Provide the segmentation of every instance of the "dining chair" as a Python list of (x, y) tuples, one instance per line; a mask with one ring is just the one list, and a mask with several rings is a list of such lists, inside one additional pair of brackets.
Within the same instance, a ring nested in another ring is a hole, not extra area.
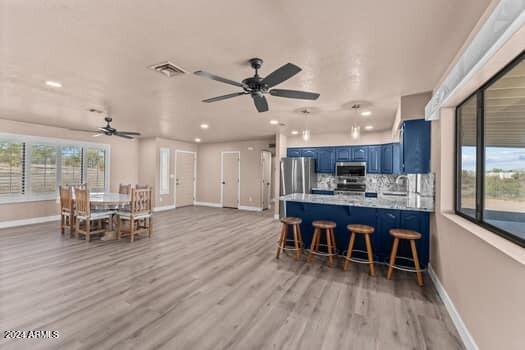
[(130, 194), (132, 186), (130, 185), (132, 184), (123, 185), (125, 184), (119, 184), (119, 194)]
[(69, 228), (69, 232), (70, 238), (74, 235), (75, 225), (74, 202), (72, 196), (72, 189), (68, 186), (59, 186), (60, 208), (60, 215), (61, 221), (60, 225), (61, 229), (61, 233), (63, 236), (65, 232), (65, 228)]
[[(151, 237), (152, 231), (152, 191), (150, 187), (145, 189), (131, 189), (131, 201), (129, 210), (119, 210), (117, 213), (117, 239), (120, 239), (124, 236), (130, 235), (130, 242), (134, 241), (136, 235), (147, 232), (149, 237)], [(128, 228), (125, 230), (123, 223), (128, 222)]]
[(85, 189), (75, 189), (75, 196), (76, 224), (75, 235), (85, 235), (87, 243), (91, 241), (91, 236), (105, 233), (106, 229), (103, 224), (109, 224), (109, 220), (111, 220), (113, 212), (109, 211), (96, 211), (91, 209), (89, 197), (89, 192)]
[(147, 185), (136, 184), (135, 189), (147, 189), (150, 187)]

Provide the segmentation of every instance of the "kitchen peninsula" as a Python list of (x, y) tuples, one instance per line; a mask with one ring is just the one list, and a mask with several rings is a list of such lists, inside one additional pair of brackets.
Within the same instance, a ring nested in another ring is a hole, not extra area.
[[(336, 222), (335, 237), (338, 254), (342, 253), (347, 249), (350, 235), (345, 227), (349, 224), (365, 224), (375, 228), (372, 240), (375, 262), (387, 262), (388, 260), (393, 240), (389, 233), (391, 228), (399, 228), (412, 230), (422, 233), (422, 238), (416, 242), (420, 261), (423, 267), (427, 266), (429, 258), (429, 213), (434, 210), (434, 198), (421, 196), (412, 192), (406, 196), (381, 196), (373, 198), (354, 196), (310, 194), (291, 194), (280, 197), (285, 211), (285, 216), (298, 217), (302, 218), (301, 230), (306, 249), (310, 246), (313, 233), (312, 222), (316, 220), (330, 220)], [(401, 244), (399, 248), (398, 257), (412, 258), (409, 245)], [(364, 242), (358, 239), (355, 243), (355, 248), (365, 251)], [(403, 262), (404, 259), (399, 259), (398, 264), (410, 266), (410, 262)]]

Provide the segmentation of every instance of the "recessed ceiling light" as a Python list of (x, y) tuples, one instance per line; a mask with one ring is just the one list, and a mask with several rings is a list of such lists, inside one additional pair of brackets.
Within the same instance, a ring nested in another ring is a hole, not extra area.
[(209, 127), (209, 125), (205, 123), (204, 123), (200, 125), (200, 128), (203, 129), (208, 129)]
[(365, 130), (373, 130), (374, 127), (371, 125), (367, 125), (366, 127), (365, 125)]
[(47, 81), (44, 83), (48, 86), (56, 88), (61, 88), (62, 86), (63, 85), (59, 82), (53, 81)]
[(270, 120), (270, 124), (275, 125), (279, 124), (279, 121), (277, 120)]
[(371, 111), (362, 111), (360, 114), (363, 116), (370, 116), (372, 114)]
[(299, 133), (300, 132), (296, 130), (292, 130), (291, 133), (293, 135), (298, 135)]
[(200, 138), (195, 138), (194, 141), (198, 143), (202, 141), (201, 140)]

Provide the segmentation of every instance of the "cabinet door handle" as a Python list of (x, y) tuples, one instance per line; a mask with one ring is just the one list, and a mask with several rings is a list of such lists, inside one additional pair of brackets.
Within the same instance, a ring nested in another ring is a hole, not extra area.
[(390, 213), (388, 213), (387, 216), (393, 219), (395, 219), (395, 215)]

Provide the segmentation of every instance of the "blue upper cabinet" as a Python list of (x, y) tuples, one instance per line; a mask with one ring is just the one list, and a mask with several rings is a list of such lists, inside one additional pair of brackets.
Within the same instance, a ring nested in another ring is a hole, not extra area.
[(404, 173), (426, 173), (430, 172), (430, 151), (431, 123), (422, 119), (416, 120), (408, 120), (404, 122), (401, 131), (403, 170)]
[(368, 159), (368, 146), (353, 146), (352, 148), (351, 146), (352, 154), (352, 161), (362, 161), (366, 162)]
[(301, 149), (301, 157), (308, 157), (313, 158), (317, 160), (317, 150), (313, 148), (305, 148)]
[(386, 174), (392, 174), (393, 172), (394, 165), (393, 164), (393, 144), (386, 144), (381, 146), (382, 155), (381, 162), (381, 173)]
[(402, 173), (403, 166), (402, 157), (401, 147), (400, 143), (394, 143), (393, 146), (393, 174), (398, 174)]
[(376, 145), (372, 146), (368, 146), (368, 154), (367, 173), (381, 173), (382, 146), (380, 145)]
[(301, 149), (293, 148), (288, 148), (287, 151), (287, 157), (301, 157)]
[(352, 159), (352, 151), (351, 147), (336, 147), (335, 150), (335, 161), (338, 162), (351, 161)]
[(330, 147), (325, 147), (317, 149), (317, 154), (316, 169), (318, 173), (327, 173), (332, 174), (334, 171), (335, 156), (335, 152), (334, 148)]

